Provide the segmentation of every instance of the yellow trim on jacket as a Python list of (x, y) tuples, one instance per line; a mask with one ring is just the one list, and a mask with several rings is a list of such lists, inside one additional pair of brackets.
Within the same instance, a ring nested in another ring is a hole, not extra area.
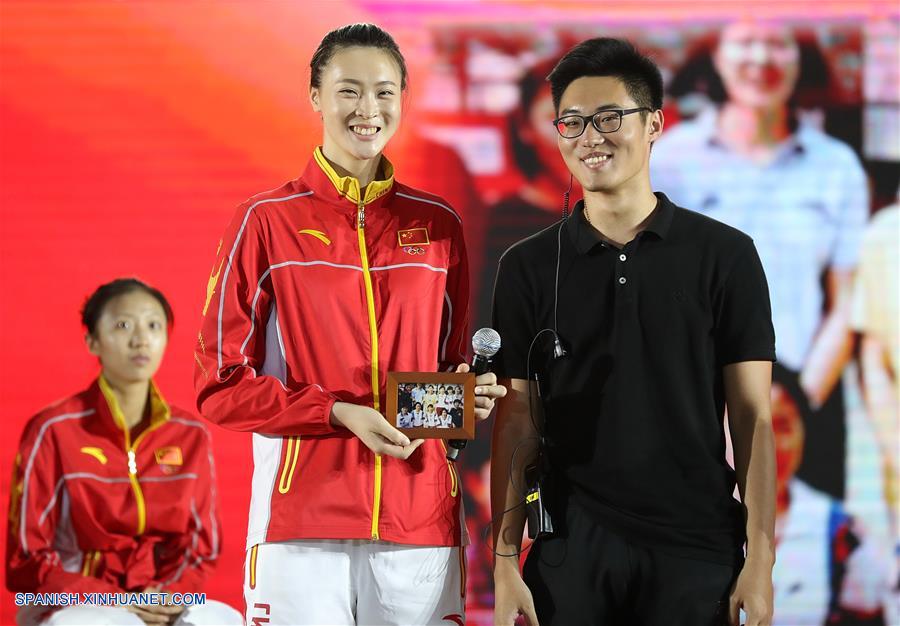
[[(358, 242), (366, 297), (367, 311), (370, 333), (371, 353), (371, 383), (373, 395), (373, 406), (376, 411), (380, 411), (379, 349), (374, 295), (365, 238), (365, 205), (386, 194), (393, 184), (394, 167), (383, 154), (379, 170), (385, 179), (371, 181), (366, 187), (362, 200), (358, 178), (350, 176), (340, 176), (327, 160), (322, 152), (321, 147), (317, 147), (314, 153), (314, 159), (341, 195), (357, 204), (358, 213), (357, 224)], [(383, 461), (380, 455), (375, 455), (371, 533), (371, 538), (376, 541), (381, 537), (379, 528), (382, 484)]]
[(128, 475), (135, 495), (138, 514), (137, 535), (143, 534), (146, 527), (146, 504), (140, 484), (137, 478), (136, 451), (138, 445), (145, 435), (168, 421), (171, 415), (171, 411), (152, 379), (150, 383), (150, 424), (132, 443), (130, 432), (114, 392), (105, 378), (101, 373), (98, 382), (101, 392), (107, 403), (114, 421), (119, 428), (123, 430), (125, 441), (125, 449), (129, 462)]
[(394, 180), (394, 167), (386, 157), (382, 155), (379, 170), (379, 175), (383, 175), (383, 179), (373, 180), (366, 186), (364, 198), (360, 201), (361, 194), (358, 179), (351, 176), (340, 176), (323, 154), (321, 147), (317, 147), (313, 155), (316, 162), (326, 175), (340, 194), (355, 204), (368, 204), (387, 193), (392, 187)]

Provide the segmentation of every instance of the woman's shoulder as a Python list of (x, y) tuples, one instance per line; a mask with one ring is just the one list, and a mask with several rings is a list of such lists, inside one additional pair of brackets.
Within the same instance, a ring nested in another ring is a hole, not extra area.
[(96, 410), (91, 395), (91, 388), (81, 392), (59, 399), (43, 408), (27, 420), (22, 431), (22, 441), (26, 442), (44, 436), (48, 429), (78, 425), (85, 418), (94, 414)]
[(186, 434), (191, 435), (200, 436), (205, 438), (210, 436), (206, 422), (191, 412), (180, 408), (176, 406), (170, 405), (170, 411), (169, 424), (174, 427), (184, 429)]
[(462, 222), (459, 213), (442, 197), (414, 187), (395, 180), (394, 199), (394, 203), (399, 206), (407, 206), (419, 212), (428, 211), (434, 220), (447, 220), (458, 224)]
[(277, 187), (254, 194), (239, 204), (236, 210), (239, 214), (243, 215), (252, 209), (255, 212), (263, 212), (277, 209), (285, 204), (314, 194), (312, 190), (302, 179), (295, 179), (284, 183)]

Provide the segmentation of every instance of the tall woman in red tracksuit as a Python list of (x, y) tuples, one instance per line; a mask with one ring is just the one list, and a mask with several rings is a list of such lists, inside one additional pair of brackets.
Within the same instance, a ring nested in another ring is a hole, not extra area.
[[(382, 416), (387, 371), (466, 370), (468, 283), (466, 254), (459, 215), (440, 198), (399, 183), (383, 150), (400, 123), (402, 93), (408, 80), (404, 59), (390, 35), (372, 24), (355, 24), (332, 31), (323, 39), (311, 62), (310, 102), (323, 121), (323, 140), (299, 178), (250, 199), (239, 207), (221, 242), (210, 276), (196, 356), (195, 378), (199, 408), (206, 418), (231, 429), (252, 432), (254, 464), (244, 587), (248, 622), (275, 624), (453, 624), (464, 620), (464, 529), (457, 476), (440, 440), (410, 441)], [(477, 379), (477, 417), (485, 418), (503, 389), (491, 373)]]
[[(88, 389), (42, 410), (27, 423), (20, 442), (13, 479), (7, 542), (6, 579), (10, 591), (38, 594), (80, 594), (161, 591), (171, 593), (201, 592), (221, 546), (213, 460), (206, 426), (191, 415), (167, 404), (152, 378), (160, 366), (173, 318), (170, 306), (161, 292), (135, 279), (117, 279), (98, 288), (87, 300), (82, 313), (88, 350), (100, 360), (101, 372)], [(57, 610), (37, 603), (19, 609), (18, 624), (241, 624), (240, 613), (222, 603), (210, 602), (185, 610), (183, 606), (73, 606)]]

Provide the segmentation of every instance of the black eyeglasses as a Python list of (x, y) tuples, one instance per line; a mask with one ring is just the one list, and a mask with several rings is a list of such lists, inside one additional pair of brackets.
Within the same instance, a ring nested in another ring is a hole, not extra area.
[(583, 134), (589, 121), (599, 133), (612, 133), (620, 129), (623, 116), (642, 111), (652, 111), (648, 106), (622, 110), (605, 109), (591, 115), (583, 116), (575, 114), (563, 116), (552, 121), (561, 136), (565, 138), (577, 138)]

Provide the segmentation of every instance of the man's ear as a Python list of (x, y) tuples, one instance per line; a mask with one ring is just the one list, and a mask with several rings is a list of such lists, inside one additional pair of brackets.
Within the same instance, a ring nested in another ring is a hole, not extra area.
[(660, 109), (651, 113), (648, 126), (648, 140), (652, 143), (658, 140), (662, 133), (664, 125), (664, 116), (663, 111)]

